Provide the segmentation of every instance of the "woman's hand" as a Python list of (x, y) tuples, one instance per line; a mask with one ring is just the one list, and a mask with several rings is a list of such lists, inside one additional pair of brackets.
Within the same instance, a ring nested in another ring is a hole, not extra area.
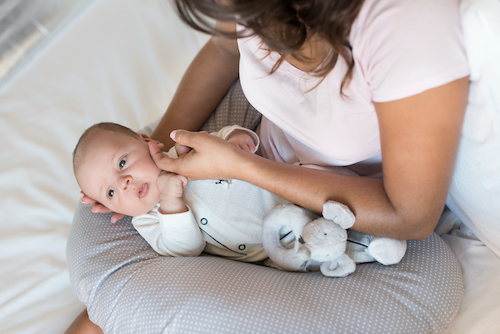
[[(85, 195), (82, 191), (81, 193), (82, 197), (81, 202), (92, 206), (92, 212), (97, 213), (107, 213), (114, 212), (105, 206), (100, 203), (99, 203)], [(126, 216), (118, 213), (114, 213), (111, 218), (111, 222), (114, 223), (124, 218)]]
[(251, 155), (249, 152), (237, 149), (233, 146), (222, 139), (204, 132), (191, 132), (183, 130), (176, 130), (171, 133), (171, 137), (175, 142), (193, 148), (188, 153), (181, 155), (176, 159), (171, 158), (164, 154), (154, 142), (149, 143), (150, 152), (153, 159), (160, 169), (186, 176), (189, 180), (212, 179), (230, 179), (235, 178), (235, 173), (239, 169), (238, 165), (244, 158), (245, 154)]

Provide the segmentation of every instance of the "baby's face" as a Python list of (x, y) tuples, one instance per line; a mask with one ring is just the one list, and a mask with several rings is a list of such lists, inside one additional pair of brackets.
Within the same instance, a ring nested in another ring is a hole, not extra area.
[(151, 158), (148, 146), (148, 137), (134, 137), (123, 134), (106, 131), (100, 131), (90, 142), (83, 158), (83, 162), (77, 171), (76, 177), (84, 194), (104, 205), (115, 212), (131, 216), (135, 216), (149, 212), (159, 202), (160, 192), (156, 182), (161, 171)]

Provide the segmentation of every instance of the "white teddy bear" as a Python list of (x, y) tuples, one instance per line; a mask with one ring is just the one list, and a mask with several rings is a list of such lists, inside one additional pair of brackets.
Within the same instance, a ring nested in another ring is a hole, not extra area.
[(323, 217), (312, 220), (304, 209), (292, 204), (287, 204), (276, 207), (265, 219), (263, 227), (263, 243), (265, 251), (274, 265), (284, 270), (297, 271), (320, 270), (324, 276), (339, 277), (344, 277), (354, 272), (357, 263), (377, 261), (385, 265), (399, 263), (406, 251), (406, 241), (386, 238), (374, 237), (355, 232), (350, 233), (356, 242), (347, 242), (348, 236), (346, 229), (352, 227), (355, 221), (355, 216), (348, 207), (338, 202), (329, 201), (323, 205)]

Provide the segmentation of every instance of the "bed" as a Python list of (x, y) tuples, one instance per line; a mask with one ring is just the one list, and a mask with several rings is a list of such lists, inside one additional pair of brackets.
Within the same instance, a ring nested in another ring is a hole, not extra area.
[[(138, 239), (128, 243), (118, 242), (108, 244), (127, 256), (127, 279), (126, 283), (109, 281), (97, 287), (84, 285), (93, 281), (75, 273), (104, 272), (109, 278), (116, 268), (81, 268), (74, 260), (82, 248), (71, 247), (66, 255), (67, 240), (83, 240), (81, 229), (75, 228), (74, 214), (92, 214), (86, 206), (79, 204), (79, 189), (72, 174), (71, 153), (81, 132), (96, 121), (114, 121), (139, 129), (146, 128), (161, 116), (169, 102), (184, 71), (207, 38), (192, 31), (178, 20), (170, 2), (163, 0), (94, 0), (78, 2), (78, 6), (68, 8), (40, 38), (22, 51), (26, 56), (8, 64), (0, 83), (1, 144), (0, 185), (0, 326), (2, 333), (62, 333), (88, 303), (91, 319), (98, 319), (108, 333), (133, 331), (118, 326), (127, 322), (101, 299), (117, 300), (122, 285), (148, 281), (148, 277), (140, 277), (137, 270), (146, 263), (160, 261), (147, 253), (147, 246)], [(431, 239), (409, 245), (416, 250), (425, 243), (438, 246), (450, 261), (448, 281), (441, 286), (447, 289), (450, 281), (457, 286), (452, 290), (426, 291), (428, 297), (448, 301), (447, 317), (435, 317), (431, 314), (417, 320), (416, 327), (391, 328), (392, 319), (406, 316), (389, 312), (383, 317), (370, 318), (370, 314), (352, 310), (354, 322), (360, 319), (376, 333), (376, 328), (387, 328), (385, 332), (460, 333), (500, 333), (500, 241), (500, 210), (494, 208), (500, 200), (500, 163), (497, 152), (500, 145), (500, 68), (494, 66), (500, 57), (500, 2), (496, 0), (463, 0), (462, 9), (473, 84), (457, 170), (447, 204), (451, 210), (446, 212)], [(165, 332), (190, 332), (189, 328), (198, 328), (197, 332), (324, 332), (328, 329), (320, 326), (331, 315), (323, 313), (314, 297), (329, 288), (318, 274), (286, 273), (249, 264), (230, 263), (209, 256), (168, 265), (163, 283), (176, 281), (172, 277), (189, 267), (195, 270), (201, 260), (210, 263), (212, 281), (228, 279), (219, 274), (230, 268), (243, 277), (254, 277), (255, 271), (266, 270), (263, 280), (247, 282), (244, 288), (233, 288), (241, 295), (227, 294), (231, 281), (224, 287), (202, 283), (199, 278), (177, 276), (177, 280), (188, 280), (208, 288), (194, 293), (200, 298), (188, 300), (198, 317), (176, 304), (187, 292), (169, 295), (169, 307), (161, 311), (173, 319), (184, 318), (183, 322), (172, 321), (176, 326), (164, 327)], [(237, 304), (239, 308), (248, 308), (245, 319), (227, 316), (235, 308), (225, 308), (224, 300), (236, 301), (244, 297), (253, 302), (252, 306)], [(155, 323), (156, 308), (135, 332), (159, 332), (145, 326)], [(383, 309), (376, 301), (385, 298), (360, 294), (352, 304), (361, 301)], [(273, 326), (284, 309), (293, 321), (279, 329)], [(223, 296), (206, 315), (198, 306), (213, 302), (214, 295)], [(337, 325), (338, 332), (367, 332), (358, 327)], [(410, 261), (420, 261), (421, 253), (411, 253), (404, 264), (411, 270)], [(470, 198), (474, 186), (486, 189), (483, 197)], [(283, 287), (283, 291), (260, 289), (273, 276), (273, 287)], [(360, 267), (360, 274), (380, 270), (377, 264)], [(147, 294), (138, 294), (134, 307), (147, 304)], [(301, 284), (298, 274), (312, 281), (310, 288)], [(120, 233), (133, 233), (127, 224), (121, 224)], [(478, 180), (471, 177), (470, 170), (479, 171)], [(432, 320), (439, 325), (417, 327)], [(281, 311), (269, 311), (263, 301)], [(307, 309), (306, 314), (318, 314), (316, 319), (301, 315)], [(470, 151), (481, 157), (471, 162)], [(366, 282), (383, 283), (367, 276)], [(249, 315), (258, 307), (266, 311)], [(432, 261), (433, 253), (428, 253), (425, 261)], [(226, 327), (221, 327), (218, 318), (224, 319)], [(407, 328), (422, 328), (412, 332)], [(295, 290), (290, 296), (286, 289)]]

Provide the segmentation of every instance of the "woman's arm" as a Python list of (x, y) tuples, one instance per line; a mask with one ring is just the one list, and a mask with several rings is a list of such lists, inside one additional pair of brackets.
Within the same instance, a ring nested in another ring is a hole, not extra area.
[(254, 183), (309, 209), (320, 212), (321, 206), (326, 200), (331, 199), (347, 204), (356, 215), (356, 222), (353, 229), (364, 233), (401, 239), (419, 239), (427, 237), (434, 230), (445, 203), (453, 171), (468, 94), (468, 78), (464, 78), (409, 98), (386, 103), (376, 104), (380, 130), (384, 173), (384, 179), (381, 180), (315, 173), (297, 170), (282, 166), (262, 167), (263, 161), (258, 162), (259, 166), (248, 169), (249, 173), (258, 169), (267, 173), (257, 178), (245, 174), (247, 181)]
[(312, 211), (320, 213), (326, 200), (334, 200), (348, 205), (357, 217), (353, 229), (364, 233), (400, 239), (419, 239), (427, 237), (433, 230), (444, 206), (454, 166), (468, 93), (468, 78), (463, 78), (414, 96), (396, 101), (376, 104), (377, 113), (379, 117), (384, 174), (384, 180), (349, 176), (299, 167), (271, 161), (247, 152), (236, 150), (217, 138), (211, 138), (207, 135), (182, 131), (173, 132), (175, 140), (194, 148), (190, 153), (175, 160), (165, 158), (158, 152), (151, 152), (160, 168), (185, 175), (188, 179), (217, 178), (234, 178), (249, 182), (268, 190)]
[[(239, 53), (236, 40), (219, 37), (212, 37), (200, 51), (193, 61), (184, 75), (167, 110), (153, 134), (153, 138), (165, 144), (167, 150), (174, 144), (168, 136), (172, 130), (181, 128), (193, 131), (197, 131), (218, 105), (238, 76)], [(223, 26), (228, 31), (235, 30), (235, 24), (218, 24), (219, 27)]]
[(433, 232), (444, 207), (454, 169), (468, 96), (469, 79), (466, 77), (415, 96), (393, 102), (376, 104), (381, 136), (384, 176), (384, 188), (388, 201), (391, 217), (394, 221), (392, 225), (404, 227), (406, 233), (424, 238)]

